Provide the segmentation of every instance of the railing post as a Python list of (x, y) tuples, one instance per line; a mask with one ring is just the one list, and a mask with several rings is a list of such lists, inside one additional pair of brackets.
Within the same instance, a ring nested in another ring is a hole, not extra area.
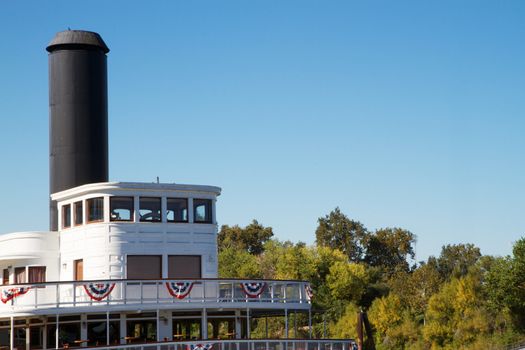
[(160, 296), (159, 291), (160, 293), (159, 286), (159, 281), (156, 281), (156, 302), (158, 305)]
[(60, 284), (58, 282), (56, 285), (56, 307), (58, 310), (60, 302), (60, 296), (59, 298), (60, 292), (59, 294), (60, 289), (59, 288)]
[(123, 295), (123, 300), (124, 304), (127, 304), (127, 290), (128, 284), (125, 282), (120, 281)]
[(73, 306), (76, 306), (76, 285), (74, 281), (73, 284)]
[(141, 281), (139, 282), (140, 290), (140, 304), (143, 304), (143, 282)]
[(38, 290), (41, 288), (33, 288), (34, 290), (34, 305), (35, 309), (38, 308)]

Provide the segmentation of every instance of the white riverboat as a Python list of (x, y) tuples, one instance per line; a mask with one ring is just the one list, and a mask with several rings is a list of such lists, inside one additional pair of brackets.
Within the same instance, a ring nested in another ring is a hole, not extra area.
[[(0, 236), (0, 268), (3, 272), (0, 309), (0, 349), (58, 349), (66, 348), (216, 350), (351, 350), (356, 344), (350, 339), (311, 339), (311, 302), (313, 293), (308, 281), (218, 279), (218, 268), (216, 208), (221, 189), (215, 186), (75, 180), (77, 185), (61, 184), (69, 167), (78, 173), (79, 164), (87, 166), (77, 141), (90, 131), (81, 130), (71, 138), (78, 155), (69, 163), (56, 163), (62, 149), (70, 157), (63, 135), (76, 127), (63, 126), (81, 114), (66, 108), (58, 118), (52, 108), (59, 108), (65, 98), (84, 99), (79, 108), (85, 108), (85, 96), (59, 85), (70, 79), (76, 84), (81, 70), (92, 65), (89, 55), (105, 56), (109, 50), (96, 33), (80, 31), (59, 32), (49, 47), (51, 80), (50, 104), (51, 108), (51, 227), (50, 231), (6, 233)], [(269, 316), (283, 317), (285, 330), (281, 339), (253, 339), (251, 328), (255, 319), (260, 321)], [(297, 339), (297, 313), (305, 315), (307, 339)], [(99, 136), (87, 135), (91, 143), (102, 142)], [(71, 63), (75, 72), (68, 75), (67, 66)], [(85, 74), (91, 79), (96, 72), (91, 71)], [(107, 154), (98, 155), (107, 163)]]

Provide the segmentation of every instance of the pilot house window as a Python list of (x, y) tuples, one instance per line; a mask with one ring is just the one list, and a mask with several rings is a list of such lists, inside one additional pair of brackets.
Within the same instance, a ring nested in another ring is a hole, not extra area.
[(139, 201), (139, 206), (140, 222), (161, 222), (161, 198), (151, 197), (141, 197)]
[(188, 200), (185, 198), (167, 198), (167, 222), (188, 222)]
[(71, 227), (71, 205), (69, 204), (67, 205), (62, 206), (62, 218), (63, 228), (67, 228)]
[(80, 202), (76, 202), (73, 204), (74, 212), (74, 224), (77, 225), (82, 225), (83, 221), (83, 208), (82, 201), (78, 201)]
[(103, 200), (102, 196), (97, 198), (93, 198), (89, 199), (86, 201), (87, 205), (87, 210), (88, 222), (93, 222), (102, 221), (104, 217), (103, 214)]
[(199, 223), (211, 223), (212, 221), (212, 201), (209, 199), (195, 199), (193, 200), (194, 206), (194, 222)]
[(117, 197), (113, 196), (115, 197), (110, 197), (110, 221), (133, 221), (134, 201), (134, 197)]

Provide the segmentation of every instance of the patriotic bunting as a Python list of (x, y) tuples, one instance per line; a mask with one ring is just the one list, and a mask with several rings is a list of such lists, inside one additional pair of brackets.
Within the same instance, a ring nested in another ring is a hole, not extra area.
[(31, 288), (32, 287), (12, 287), (14, 288), (3, 289), (0, 298), (1, 300), (4, 304), (13, 299), (19, 296), (27, 293)]
[(314, 294), (310, 284), (305, 284), (305, 291), (307, 299), (310, 300), (312, 299)]
[(195, 345), (191, 345), (191, 350), (211, 350), (213, 346), (213, 344), (197, 344)]
[(193, 282), (166, 282), (166, 286), (170, 294), (174, 297), (178, 299), (184, 299), (191, 291), (193, 287)]
[(264, 282), (244, 282), (240, 284), (243, 291), (248, 297), (253, 298), (258, 297), (263, 292), (266, 287), (266, 283)]
[(84, 284), (84, 288), (89, 297), (93, 300), (100, 301), (107, 297), (112, 291), (115, 286), (115, 283), (91, 283), (87, 284)]

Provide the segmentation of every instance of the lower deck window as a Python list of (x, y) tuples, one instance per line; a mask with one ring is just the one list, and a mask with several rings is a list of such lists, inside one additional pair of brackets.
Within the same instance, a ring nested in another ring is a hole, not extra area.
[(31, 283), (36, 283), (45, 282), (46, 280), (46, 267), (44, 266), (30, 266), (28, 270), (28, 274), (29, 278), (28, 282)]
[(158, 279), (162, 278), (162, 256), (158, 255), (127, 255), (127, 279)]
[(27, 283), (26, 282), (26, 268), (24, 267), (18, 267), (16, 268), (15, 269), (15, 284)]
[(3, 285), (8, 285), (9, 283), (9, 269), (3, 269)]
[(201, 279), (201, 255), (169, 255), (168, 258), (168, 278), (194, 279)]

